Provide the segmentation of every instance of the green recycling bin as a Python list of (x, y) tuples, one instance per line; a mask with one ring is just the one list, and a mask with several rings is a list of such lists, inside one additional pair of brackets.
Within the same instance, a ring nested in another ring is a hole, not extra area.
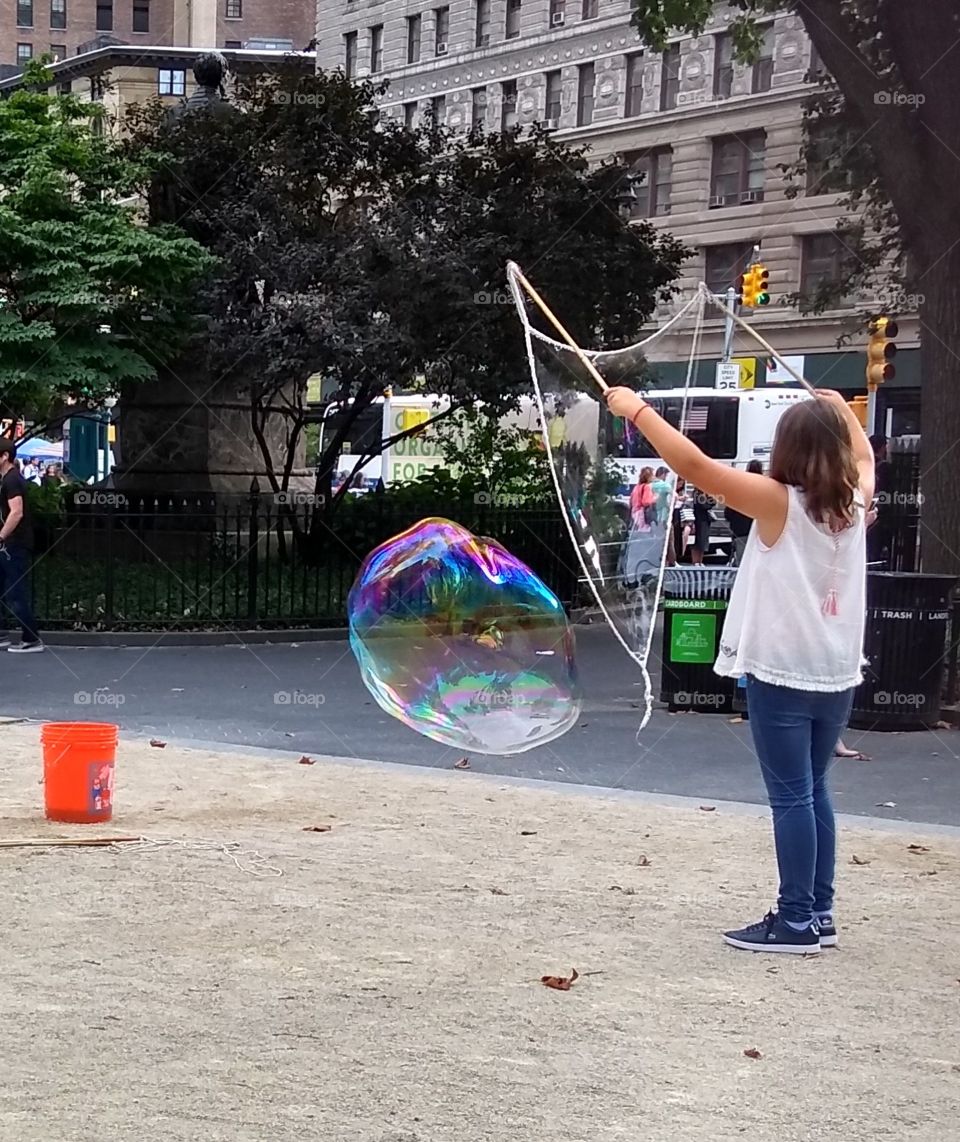
[(737, 680), (718, 676), (713, 669), (719, 650), (719, 643), (731, 589), (736, 577), (736, 568), (692, 566), (680, 566), (666, 570), (661, 604), (664, 611), (660, 700), (667, 703), (669, 711), (692, 711), (708, 713), (733, 713)]

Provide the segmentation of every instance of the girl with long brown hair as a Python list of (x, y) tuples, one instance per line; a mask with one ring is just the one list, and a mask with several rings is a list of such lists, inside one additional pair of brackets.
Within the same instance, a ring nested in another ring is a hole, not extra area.
[(777, 912), (771, 911), (760, 922), (723, 934), (727, 944), (749, 950), (809, 954), (837, 943), (832, 901), (837, 838), (826, 773), (847, 720), (855, 687), (860, 683), (865, 605), (865, 516), (874, 491), (874, 452), (856, 417), (837, 393), (817, 389), (817, 398), (792, 405), (779, 422), (768, 476), (737, 470), (711, 459), (628, 388), (610, 388), (606, 398), (612, 412), (633, 422), (672, 469), (721, 503), (754, 519), (726, 614), (715, 672), (732, 677), (746, 676), (750, 726), (771, 806), (780, 883)]

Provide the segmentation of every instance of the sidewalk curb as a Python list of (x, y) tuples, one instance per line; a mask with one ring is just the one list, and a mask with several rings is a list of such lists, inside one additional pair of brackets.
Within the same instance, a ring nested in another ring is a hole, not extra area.
[[(766, 804), (630, 790), (485, 773), (474, 770), (467, 773), (456, 773), (456, 781), (477, 780), (491, 786), (496, 785), (541, 792), (545, 790), (564, 795), (631, 803), (647, 806), (661, 806), (699, 811), (706, 802), (718, 812), (740, 817), (769, 818), (769, 809)], [(960, 840), (960, 826), (924, 821), (844, 813), (836, 813), (836, 822), (850, 828), (862, 828), (898, 835), (938, 835)], [(288, 751), (205, 740), (166, 738), (167, 745), (185, 749), (200, 750), (225, 756), (252, 757), (290, 764), (304, 755), (302, 749)], [(454, 775), (450, 767), (430, 766), (319, 754), (310, 754), (318, 764), (330, 763), (407, 775)]]
[(43, 631), (44, 643), (50, 647), (102, 648), (107, 647), (179, 647), (281, 644), (285, 645), (312, 642), (347, 641), (348, 628), (330, 628), (326, 629), (282, 630), (232, 630), (181, 632), (139, 632)]

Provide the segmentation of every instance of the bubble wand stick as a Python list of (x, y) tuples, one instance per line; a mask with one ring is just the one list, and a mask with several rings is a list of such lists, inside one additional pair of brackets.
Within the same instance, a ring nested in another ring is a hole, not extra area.
[(540, 309), (572, 351), (576, 354), (602, 392), (607, 393), (609, 387), (593, 363), (576, 343), (562, 324), (539, 294), (529, 282), (515, 262), (509, 261), (507, 265), (507, 271), (523, 288)]

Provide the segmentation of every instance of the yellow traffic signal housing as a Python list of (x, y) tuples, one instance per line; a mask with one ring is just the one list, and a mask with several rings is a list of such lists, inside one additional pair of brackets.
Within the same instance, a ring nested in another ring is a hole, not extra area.
[(870, 336), (867, 348), (866, 379), (868, 388), (874, 389), (880, 384), (893, 378), (896, 372), (893, 361), (897, 353), (897, 346), (894, 340), (898, 333), (897, 323), (889, 317), (881, 316), (870, 322)]
[(757, 306), (764, 306), (768, 304), (770, 300), (769, 287), (769, 270), (761, 264), (754, 266), (754, 281), (755, 299), (754, 304)]
[(866, 429), (868, 424), (868, 397), (857, 396), (847, 403), (863, 428)]

